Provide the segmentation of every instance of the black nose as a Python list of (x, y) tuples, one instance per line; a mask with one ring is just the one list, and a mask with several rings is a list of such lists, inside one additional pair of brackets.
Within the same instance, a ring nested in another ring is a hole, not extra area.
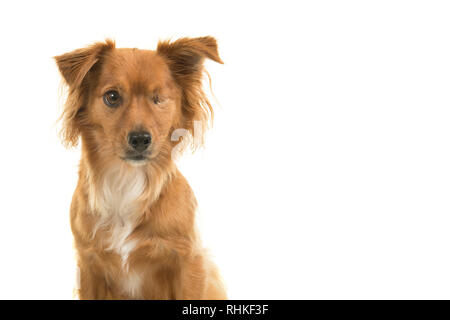
[(151, 136), (147, 131), (143, 131), (137, 132), (133, 131), (128, 134), (128, 144), (135, 150), (139, 152), (142, 152), (146, 150), (149, 146), (151, 142)]

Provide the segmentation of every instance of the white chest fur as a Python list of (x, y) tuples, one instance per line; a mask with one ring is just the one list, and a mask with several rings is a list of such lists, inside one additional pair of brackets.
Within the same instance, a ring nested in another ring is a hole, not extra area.
[(100, 180), (90, 183), (90, 204), (97, 219), (94, 229), (93, 236), (101, 227), (107, 236), (103, 239), (106, 250), (115, 252), (121, 256), (122, 266), (124, 273), (123, 278), (119, 280), (119, 285), (124, 293), (133, 298), (139, 298), (141, 285), (141, 275), (134, 270), (129, 270), (128, 259), (130, 254), (134, 249), (136, 245), (136, 240), (128, 238), (134, 230), (138, 220), (143, 215), (142, 198), (147, 187), (148, 181), (147, 175), (143, 168), (116, 166), (105, 171)]
[(125, 267), (129, 255), (136, 245), (136, 241), (128, 239), (136, 226), (137, 221), (143, 215), (142, 202), (142, 197), (147, 187), (148, 179), (144, 170), (140, 168), (120, 166), (116, 166), (105, 171), (102, 177), (95, 183), (90, 183), (90, 205), (96, 215), (97, 220), (94, 230), (94, 236), (99, 228), (105, 229), (107, 237), (104, 240), (106, 250), (110, 250), (116, 252), (122, 257), (122, 261)]
[(141, 292), (142, 278), (141, 274), (137, 273), (133, 271), (130, 271), (122, 278), (120, 283), (121, 287), (123, 293), (130, 297), (134, 299), (138, 299), (141, 298)]
[(104, 239), (105, 250), (112, 251), (120, 255), (122, 260), (123, 278), (118, 281), (123, 292), (133, 298), (140, 298), (142, 275), (130, 268), (127, 259), (136, 246), (137, 241), (130, 236), (144, 213), (144, 203), (148, 205), (158, 198), (163, 187), (176, 168), (172, 166), (163, 171), (159, 170), (150, 166), (134, 167), (122, 163), (103, 170), (103, 174), (96, 180), (88, 172), (90, 206), (97, 220), (93, 232), (94, 237), (98, 229), (102, 229), (106, 235)]

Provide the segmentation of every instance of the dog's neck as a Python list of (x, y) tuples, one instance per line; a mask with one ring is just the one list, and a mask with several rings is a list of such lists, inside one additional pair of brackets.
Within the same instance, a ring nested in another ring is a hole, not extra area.
[(90, 210), (98, 220), (97, 228), (111, 223), (125, 225), (135, 226), (144, 214), (146, 209), (150, 207), (159, 197), (162, 190), (172, 175), (174, 165), (170, 164), (167, 168), (162, 169), (148, 164), (136, 167), (128, 164), (121, 160), (119, 160), (95, 167), (86, 162), (85, 168), (87, 184), (89, 187), (88, 193)]
[(116, 217), (122, 219), (126, 219), (137, 210), (144, 197), (144, 192), (148, 187), (149, 182), (147, 173), (145, 169), (140, 167), (136, 168), (131, 167), (129, 168), (124, 165), (111, 165), (110, 167), (102, 168), (102, 171), (94, 181), (90, 181), (91, 190), (90, 195), (90, 203), (92, 211), (103, 217)]
[(93, 239), (100, 228), (106, 231), (106, 236), (101, 238), (105, 250), (116, 251), (122, 258), (123, 266), (128, 270), (127, 258), (136, 244), (134, 240), (130, 240), (129, 236), (144, 218), (147, 210), (157, 201), (163, 189), (173, 174), (176, 165), (172, 163), (164, 169), (150, 165), (135, 167), (120, 160), (95, 167), (86, 162), (84, 165), (86, 177), (90, 210), (95, 220), (92, 231)]

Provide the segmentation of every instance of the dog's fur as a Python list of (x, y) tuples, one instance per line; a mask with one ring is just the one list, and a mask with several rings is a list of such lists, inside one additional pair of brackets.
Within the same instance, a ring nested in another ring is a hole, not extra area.
[[(79, 277), (78, 295), (80, 299), (226, 299), (226, 294), (218, 272), (204, 252), (195, 228), (196, 201), (190, 186), (174, 164), (171, 153), (179, 141), (171, 141), (172, 132), (179, 127), (193, 132), (194, 121), (199, 121), (206, 127), (212, 116), (211, 106), (202, 88), (203, 62), (205, 58), (221, 63), (215, 39), (211, 37), (183, 38), (173, 42), (160, 42), (156, 51), (116, 48), (114, 41), (108, 40), (55, 57), (56, 63), (69, 89), (62, 116), (62, 140), (68, 146), (75, 146), (81, 137), (82, 149), (78, 182), (71, 205), (71, 225), (78, 257)], [(136, 161), (127, 159), (127, 135), (134, 130), (147, 130), (151, 135), (151, 144), (145, 160)], [(121, 94), (121, 105), (113, 109), (105, 105), (103, 95), (112, 88)]]

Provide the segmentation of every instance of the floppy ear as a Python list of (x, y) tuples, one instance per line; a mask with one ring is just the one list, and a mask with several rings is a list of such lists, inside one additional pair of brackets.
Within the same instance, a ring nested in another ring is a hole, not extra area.
[(108, 49), (112, 49), (116, 46), (113, 41), (108, 39), (104, 42), (98, 42), (85, 48), (78, 49), (62, 55), (54, 57), (55, 59), (61, 74), (70, 87), (76, 86), (80, 86), (87, 73), (99, 59), (101, 54)]
[(171, 43), (168, 41), (160, 42), (158, 43), (157, 52), (164, 56), (168, 59), (170, 68), (176, 78), (177, 77), (188, 76), (198, 71), (203, 62), (204, 58), (208, 58), (219, 63), (223, 63), (219, 56), (217, 48), (217, 42), (213, 37), (207, 36), (208, 37), (190, 38), (182, 38)]
[[(213, 110), (202, 87), (203, 70), (204, 72), (203, 61), (207, 58), (219, 63), (223, 63), (219, 56), (215, 38), (208, 36), (196, 38), (182, 38), (172, 42), (168, 41), (158, 42), (157, 53), (165, 58), (168, 65), (175, 80), (183, 91), (182, 99), (183, 121), (182, 125), (193, 133), (194, 121), (200, 121), (202, 125), (202, 130), (204, 133), (203, 127), (207, 127), (213, 116)], [(201, 137), (200, 143), (203, 141)]]
[(98, 42), (90, 46), (72, 51), (59, 56), (54, 57), (61, 74), (69, 88), (68, 94), (60, 120), (62, 120), (61, 137), (65, 146), (76, 146), (78, 141), (83, 118), (83, 111), (87, 98), (88, 85), (85, 80), (89, 72), (105, 52), (114, 48), (115, 46), (114, 42), (108, 39), (104, 42)]

